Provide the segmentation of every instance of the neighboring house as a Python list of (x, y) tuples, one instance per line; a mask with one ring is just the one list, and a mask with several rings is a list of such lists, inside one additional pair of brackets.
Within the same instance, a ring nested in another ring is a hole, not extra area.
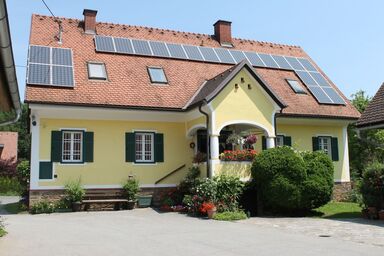
[(359, 120), (356, 122), (356, 126), (359, 131), (369, 129), (375, 129), (384, 128), (384, 83), (383, 83), (376, 94), (375, 95), (362, 114)]
[[(2, 17), (0, 21), (0, 78), (0, 126), (10, 124), (17, 121), (20, 115), (21, 111), (21, 106), (18, 87), (16, 76), (15, 65), (13, 57), (12, 46), (6, 4), (5, 0), (0, 0), (0, 17)], [(12, 116), (10, 120), (5, 120), (2, 114), (4, 112), (10, 112), (14, 110), (16, 118)]]
[(32, 140), (30, 197), (31, 203), (44, 196), (54, 198), (62, 194), (65, 182), (80, 178), (86, 189), (118, 189), (131, 174), (138, 179), (143, 190), (157, 193), (176, 186), (185, 175), (197, 151), (209, 154), (208, 165), (201, 164), (204, 176), (213, 176), (223, 172), (237, 174), (245, 179), (249, 178), (250, 162), (227, 162), (219, 160), (220, 152), (233, 146), (226, 143), (226, 138), (233, 132), (241, 134), (256, 134), (260, 137), (254, 147), (257, 151), (281, 145), (291, 145), (300, 150), (325, 150), (334, 163), (335, 169), (334, 179), (336, 183), (348, 187), (350, 182), (349, 169), (347, 126), (358, 119), (359, 114), (349, 101), (300, 47), (234, 38), (231, 34), (231, 22), (219, 20), (214, 25), (214, 35), (183, 32), (155, 28), (96, 22), (97, 11), (84, 10), (84, 20), (33, 15), (30, 39), (26, 100), (30, 107)]
[(17, 162), (17, 155), (18, 137), (18, 133), (16, 132), (0, 132), (0, 160), (8, 161)]

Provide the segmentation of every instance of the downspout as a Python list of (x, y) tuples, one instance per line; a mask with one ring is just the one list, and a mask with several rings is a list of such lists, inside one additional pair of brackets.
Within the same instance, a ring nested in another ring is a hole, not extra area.
[(8, 86), (14, 108), (16, 112), (16, 117), (10, 120), (5, 121), (0, 123), (0, 126), (8, 125), (17, 122), (21, 115), (21, 106), (19, 93), (17, 80), (14, 60), (13, 55), (11, 39), (9, 28), (8, 16), (6, 6), (5, 0), (0, 0), (0, 49), (1, 61), (0, 59), (1, 72), (4, 72), (5, 79)]
[(206, 118), (206, 127), (207, 145), (207, 154), (206, 163), (207, 177), (211, 178), (210, 177), (210, 166), (209, 162), (210, 158), (210, 144), (209, 129), (209, 115), (208, 113), (203, 111), (202, 108), (202, 107), (204, 103), (207, 104), (207, 102), (205, 99), (202, 104), (199, 105), (199, 112), (203, 114)]

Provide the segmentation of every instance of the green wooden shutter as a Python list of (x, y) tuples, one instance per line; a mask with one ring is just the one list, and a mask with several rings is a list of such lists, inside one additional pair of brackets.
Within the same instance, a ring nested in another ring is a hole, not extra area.
[(52, 162), (39, 162), (39, 179), (52, 179), (53, 177), (53, 166)]
[(54, 162), (61, 162), (62, 156), (62, 132), (60, 131), (52, 131), (51, 134), (51, 161)]
[(155, 162), (164, 162), (164, 138), (163, 134), (159, 133), (157, 133), (156, 132), (154, 141), (155, 157)]
[(319, 149), (319, 138), (317, 137), (312, 137), (312, 141), (313, 151), (318, 151)]
[(332, 160), (335, 161), (339, 161), (338, 143), (338, 138), (336, 137), (332, 137), (331, 140), (331, 146)]
[(266, 144), (266, 140), (265, 136), (262, 136), (262, 150), (266, 150), (267, 148)]
[(94, 133), (92, 132), (84, 132), (83, 141), (83, 161), (86, 162), (93, 162), (94, 154)]
[(292, 144), (292, 140), (290, 136), (285, 136), (283, 137), (284, 141), (284, 145), (286, 146), (290, 146), (291, 148)]
[(134, 162), (135, 160), (135, 134), (133, 133), (126, 133), (125, 136), (125, 156), (126, 162)]

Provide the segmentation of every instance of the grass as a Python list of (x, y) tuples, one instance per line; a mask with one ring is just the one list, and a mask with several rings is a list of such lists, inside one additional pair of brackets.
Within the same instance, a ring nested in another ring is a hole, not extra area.
[(227, 211), (227, 212), (216, 213), (216, 214), (213, 218), (213, 219), (223, 221), (232, 221), (246, 219), (247, 217), (247, 216), (243, 211), (231, 212)]
[(20, 195), (20, 191), (23, 191), (19, 182), (16, 178), (2, 177), (0, 175), (0, 195), (3, 196), (15, 196)]
[(26, 211), (25, 206), (24, 206), (19, 202), (14, 203), (6, 204), (2, 206), (4, 210), (11, 214), (18, 214)]
[(357, 203), (345, 202), (329, 202), (329, 203), (325, 205), (314, 210), (317, 214), (315, 214), (319, 217), (324, 218), (360, 218), (361, 216), (361, 212), (362, 208)]
[(0, 237), (4, 236), (7, 232), (1, 227), (0, 228)]

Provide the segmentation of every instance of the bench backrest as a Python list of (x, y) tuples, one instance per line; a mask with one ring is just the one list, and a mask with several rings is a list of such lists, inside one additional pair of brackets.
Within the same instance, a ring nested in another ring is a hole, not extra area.
[(125, 198), (124, 192), (121, 190), (87, 190), (83, 198), (85, 200), (105, 199), (120, 199)]

